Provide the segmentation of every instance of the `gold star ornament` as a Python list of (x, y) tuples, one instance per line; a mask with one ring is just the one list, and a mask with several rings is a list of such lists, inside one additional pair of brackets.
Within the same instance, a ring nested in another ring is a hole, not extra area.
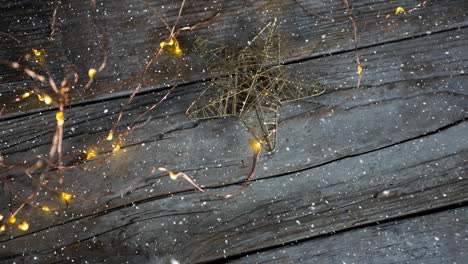
[(201, 39), (196, 40), (194, 47), (197, 52), (201, 56), (214, 77), (212, 79), (209, 85), (190, 106), (186, 112), (187, 117), (191, 119), (208, 119), (234, 116), (240, 119), (255, 138), (259, 142), (271, 152), (276, 148), (278, 121), (278, 110), (283, 103), (304, 99), (320, 95), (325, 91), (325, 87), (317, 82), (286, 71), (280, 61), (280, 43), (276, 20), (269, 23), (241, 50), (233, 51), (229, 49), (227, 45), (217, 43)]

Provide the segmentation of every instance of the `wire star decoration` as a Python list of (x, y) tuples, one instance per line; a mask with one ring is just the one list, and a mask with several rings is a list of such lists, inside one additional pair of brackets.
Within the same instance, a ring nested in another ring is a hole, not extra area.
[(202, 58), (214, 77), (207, 88), (199, 94), (197, 98), (189, 107), (186, 112), (187, 118), (199, 120), (235, 116), (243, 122), (248, 130), (262, 146), (266, 146), (269, 151), (274, 151), (276, 146), (279, 111), (281, 104), (320, 95), (325, 91), (325, 87), (317, 82), (286, 71), (280, 61), (280, 43), (276, 19), (269, 23), (241, 50), (233, 51), (226, 45), (202, 39), (196, 39), (194, 46), (195, 50)]

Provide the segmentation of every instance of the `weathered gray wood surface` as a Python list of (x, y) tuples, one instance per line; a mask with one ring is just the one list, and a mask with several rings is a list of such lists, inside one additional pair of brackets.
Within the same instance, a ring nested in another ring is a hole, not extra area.
[[(226, 43), (235, 46), (243, 46), (267, 23), (275, 17), (279, 19), (282, 38), (282, 56), (285, 61), (294, 61), (353, 50), (352, 29), (348, 23), (336, 23), (314, 17), (302, 10), (293, 0), (283, 1), (259, 1), (253, 7), (226, 15), (210, 26), (200, 27), (195, 31), (182, 33), (179, 38), (182, 47), (186, 52), (180, 82), (196, 81), (208, 75), (201, 73), (201, 65), (198, 58), (190, 49), (192, 42), (198, 37)], [(26, 53), (31, 52), (31, 48), (48, 48), (48, 53), (65, 58), (76, 66), (81, 74), (81, 84), (86, 83), (88, 68), (98, 67), (102, 60), (101, 44), (96, 34), (90, 14), (91, 5), (78, 1), (66, 1), (59, 10), (55, 41), (52, 45), (48, 44), (50, 30), (51, 16), (56, 3), (43, 4), (28, 0), (6, 1), (1, 11), (5, 16), (0, 17), (0, 23), (5, 26), (5, 31), (20, 39), (21, 43), (2, 37), (4, 41), (0, 42), (0, 57), (4, 59), (17, 60)], [(142, 70), (145, 63), (159, 48), (159, 43), (167, 37), (168, 32), (156, 16), (142, 2), (131, 0), (124, 1), (104, 1), (99, 4), (98, 21), (105, 31), (109, 48), (109, 56), (108, 65), (102, 73), (96, 75), (97, 82), (90, 91), (83, 92), (77, 87), (72, 94), (79, 99), (85, 98), (108, 97), (112, 94), (128, 94), (136, 85), (130, 78)], [(365, 21), (371, 24), (359, 28), (359, 44), (364, 47), (415, 37), (468, 25), (465, 0), (448, 1), (433, 1), (430, 8), (420, 10), (417, 14), (392, 19), (376, 25), (371, 23), (381, 20), (386, 14), (394, 12), (395, 6), (414, 6), (419, 2), (414, 0), (396, 1), (382, 1), (367, 0), (356, 2), (354, 8), (359, 21)], [(195, 1), (187, 1), (185, 12), (179, 23), (180, 27), (195, 24), (210, 18), (221, 11), (243, 7), (250, 2), (225, 0), (214, 3)], [(175, 68), (173, 58), (163, 56), (154, 67), (150, 68), (146, 78), (152, 87), (162, 87), (173, 84), (176, 79)], [(332, 1), (324, 4), (321, 0), (302, 1), (308, 7), (332, 17), (343, 18), (344, 7), (340, 1)], [(160, 9), (170, 26), (175, 22), (179, 5), (178, 0), (148, 1)], [(10, 73), (4, 80), (22, 83), (29, 80), (22, 75), (0, 65), (2, 71)], [(0, 104), (13, 96), (11, 89), (0, 87)], [(21, 109), (28, 109), (38, 107), (34, 100), (23, 103)], [(315, 73), (320, 76), (326, 72), (315, 69)]]
[[(32, 225), (28, 232), (11, 231), (0, 235), (0, 259), (6, 263), (37, 262), (101, 262), (158, 263), (172, 257), (183, 263), (210, 261), (216, 263), (231, 259), (243, 263), (268, 260), (286, 250), (292, 257), (312, 259), (319, 251), (302, 254), (302, 249), (333, 244), (345, 251), (359, 251), (357, 258), (373, 247), (349, 241), (372, 238), (379, 228), (393, 228), (407, 238), (415, 235), (417, 243), (428, 246), (431, 232), (435, 232), (444, 244), (433, 257), (433, 261), (462, 260), (464, 256), (451, 254), (467, 247), (466, 227), (448, 222), (458, 218), (466, 224), (466, 209), (443, 209), (465, 205), (468, 200), (467, 158), (468, 140), (468, 78), (466, 74), (468, 62), (467, 5), (464, 1), (438, 1), (412, 15), (360, 31), (361, 54), (365, 71), (362, 90), (355, 91), (356, 68), (349, 35), (338, 31), (350, 28), (347, 24), (320, 22), (315, 26), (316, 19), (307, 15), (291, 1), (269, 1), (259, 3), (247, 11), (228, 16), (206, 28), (180, 37), (186, 48), (194, 37), (201, 36), (224, 41), (236, 33), (240, 42), (248, 40), (261, 26), (250, 27), (245, 31), (239, 29), (250, 23), (260, 26), (266, 18), (256, 18), (252, 15), (271, 8), (285, 17), (281, 34), (295, 32), (301, 36), (288, 38), (283, 53), (290, 62), (287, 69), (317, 79), (330, 87), (329, 92), (321, 97), (283, 106), (281, 110), (282, 120), (313, 111), (319, 112), (353, 94), (357, 97), (342, 109), (321, 117), (293, 122), (280, 130), (277, 152), (262, 155), (255, 182), (241, 194), (227, 200), (213, 199), (197, 192), (184, 181), (172, 181), (163, 174), (155, 174), (134, 191), (123, 196), (111, 197), (96, 204), (74, 201), (66, 214), (56, 216), (33, 210), (22, 212)], [(196, 83), (179, 86), (168, 101), (151, 114), (151, 120), (144, 128), (135, 132), (117, 155), (100, 168), (85, 172), (74, 172), (67, 175), (68, 185), (80, 193), (91, 191), (94, 195), (129, 185), (154, 167), (163, 166), (176, 171), (185, 171), (214, 192), (225, 193), (238, 187), (249, 170), (252, 155), (248, 145), (249, 135), (238, 120), (228, 119), (193, 122), (184, 117), (185, 109), (206, 84)], [(3, 118), (1, 122), (0, 151), (10, 163), (32, 159), (32, 153), (44, 153), (50, 144), (54, 126), (54, 109)], [(125, 97), (106, 95), (105, 100), (78, 103), (66, 112), (70, 122), (66, 124), (66, 149), (71, 150), (91, 146), (98, 136), (104, 136)], [(138, 97), (128, 110), (121, 128), (161, 97), (160, 88), (171, 81), (155, 78), (154, 86)], [(121, 34), (108, 37), (116, 59), (124, 44), (142, 50), (154, 50), (160, 40), (133, 37), (136, 43), (119, 40)], [(193, 71), (183, 71), (184, 82), (197, 81), (204, 77), (193, 55), (188, 54), (188, 65), (194, 66)], [(185, 19), (191, 24), (213, 14), (198, 7), (190, 10)], [(422, 233), (413, 226), (425, 222), (438, 219), (442, 229)], [(416, 254), (389, 257), (388, 262), (405, 261), (428, 262), (423, 256)], [(130, 61), (123, 61), (114, 70), (127, 77), (137, 70)], [(341, 255), (316, 255), (318, 262), (353, 261)], [(427, 216), (417, 217), (397, 223), (388, 220), (427, 212)], [(441, 235), (445, 233), (459, 233), (461, 237), (449, 242)], [(80, 22), (77, 10), (69, 16), (70, 24)], [(110, 93), (104, 84), (95, 89), (96, 94)], [(372, 3), (390, 11), (394, 3)], [(388, 246), (384, 238), (376, 241), (376, 249)], [(157, 32), (164, 30), (155, 17), (151, 17)], [(383, 226), (360, 228), (380, 221), (389, 221)], [(128, 34), (149, 34), (140, 30), (129, 30)], [(408, 250), (419, 250), (416, 242), (407, 246)], [(70, 40), (69, 32), (61, 30), (61, 37)], [(6, 216), (7, 204), (2, 202), (0, 210)], [(121, 56), (122, 60), (137, 60), (135, 56)], [(15, 170), (3, 171), (9, 175), (20, 175)], [(32, 30), (31, 34), (40, 32), (47, 37), (48, 31)], [(166, 13), (174, 17), (176, 5)], [(298, 246), (281, 246), (299, 240)], [(437, 215), (429, 215), (430, 210), (441, 210)], [(336, 55), (323, 57), (316, 56), (332, 52)], [(12, 52), (3, 47), (2, 55)], [(264, 252), (256, 258), (255, 251)], [(140, 13), (147, 20), (149, 14)], [(392, 233), (387, 239), (396, 239)], [(117, 24), (110, 24), (107, 31)]]
[(232, 261), (228, 263), (362, 263), (442, 263), (465, 263), (468, 258), (466, 248), (468, 216), (467, 207), (463, 208), (392, 222), (327, 236), (309, 241), (302, 242), (295, 245), (287, 246), (257, 254), (250, 255), (237, 260)]

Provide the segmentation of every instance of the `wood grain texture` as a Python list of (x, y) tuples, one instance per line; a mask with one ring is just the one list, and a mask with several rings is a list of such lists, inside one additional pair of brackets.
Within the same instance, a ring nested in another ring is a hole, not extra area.
[(248, 256), (234, 261), (227, 261), (227, 263), (349, 263), (423, 263), (434, 264), (442, 262), (449, 263), (464, 263), (468, 257), (466, 250), (468, 235), (465, 227), (468, 223), (468, 216), (467, 207), (413, 218), (401, 221), (391, 222), (375, 226), (368, 227), (300, 243), (286, 247)]
[[(182, 263), (221, 262), (227, 257), (242, 263), (251, 263), (251, 259), (241, 256), (258, 251), (265, 252), (257, 258), (262, 261), (278, 256), (282, 250), (291, 251), (294, 258), (313, 243), (338, 244), (337, 248), (344, 248), (360, 237), (372, 237), (381, 227), (396, 230), (387, 237), (394, 240), (396, 232), (408, 229), (406, 236), (414, 235), (423, 245), (429, 245), (431, 231), (439, 234), (434, 225), (424, 232), (414, 226), (437, 219), (446, 223), (458, 217), (466, 223), (466, 209), (456, 209), (396, 223), (391, 220), (467, 202), (468, 102), (467, 52), (466, 3), (462, 1), (456, 8), (444, 1), (436, 1), (434, 6), (423, 10), (422, 18), (426, 14), (440, 11), (447, 23), (408, 26), (408, 38), (392, 30), (382, 31), (382, 27), (400, 25), (398, 21), (372, 28), (362, 34), (360, 54), (364, 59), (365, 74), (362, 90), (356, 91), (354, 53), (342, 45), (333, 56), (321, 57), (311, 49), (302, 53), (300, 40), (290, 47), (288, 70), (316, 79), (330, 88), (324, 96), (286, 105), (280, 109), (282, 121), (308, 113), (321, 113), (350, 95), (356, 98), (339, 110), (310, 119), (294, 121), (279, 130), (278, 151), (262, 155), (256, 180), (239, 195), (227, 200), (213, 199), (197, 192), (185, 181), (172, 181), (164, 174), (154, 174), (133, 192), (106, 198), (95, 205), (74, 200), (66, 214), (52, 215), (35, 210), (25, 210), (22, 216), (32, 220), (29, 232), (9, 231), (0, 235), (0, 261), (7, 263), (67, 263), (71, 261), (95, 263), (162, 263), (173, 257)], [(207, 84), (197, 82), (179, 86), (169, 99), (154, 112), (144, 128), (136, 131), (123, 145), (123, 150), (99, 168), (84, 172), (74, 171), (67, 174), (67, 183), (74, 192), (97, 195), (111, 189), (118, 189), (135, 182), (154, 167), (163, 166), (175, 171), (185, 171), (213, 192), (226, 193), (237, 188), (249, 170), (252, 153), (247, 143), (250, 136), (236, 119), (189, 121), (184, 116), (185, 109)], [(46, 153), (54, 128), (54, 109), (38, 112), (32, 111), (23, 115), (6, 117), (1, 120), (0, 151), (8, 162), (20, 163), (33, 158), (34, 153)], [(79, 102), (66, 111), (66, 151), (82, 149), (104, 136), (125, 97), (115, 94), (103, 100)], [(128, 108), (120, 129), (124, 129), (137, 116), (159, 99), (164, 91), (159, 83), (138, 96)], [(458, 232), (462, 238), (443, 245), (433, 259), (443, 261), (449, 250), (466, 247), (465, 233), (456, 224), (443, 226), (440, 232)], [(234, 15), (203, 30), (215, 30), (214, 38), (228, 38), (229, 34), (221, 30)], [(317, 32), (310, 32), (301, 27), (305, 34), (320, 34), (345, 25), (329, 23)], [(344, 258), (340, 257), (305, 255), (329, 264)], [(302, 11), (292, 6), (286, 12), (296, 12), (290, 19), (305, 19), (296, 23), (313, 23), (297, 13)], [(199, 80), (204, 76), (195, 70), (185, 81)], [(0, 173), (15, 177), (19, 171), (2, 169)], [(331, 51), (333, 41), (327, 37), (323, 49)], [(280, 247), (298, 240), (305, 241), (296, 247)], [(387, 244), (384, 238), (375, 242), (377, 248), (384, 248)], [(258, 12), (257, 7), (238, 15), (247, 19), (249, 12)], [(25, 186), (32, 186), (24, 176), (17, 180)], [(232, 29), (247, 40), (250, 33)], [(194, 18), (204, 12), (189, 8)], [(386, 225), (360, 228), (386, 220)], [(278, 5), (290, 5), (288, 1), (270, 1)], [(1, 202), (0, 212), (7, 212), (7, 204)], [(1, 201), (7, 201), (7, 193), (0, 191)], [(409, 261), (408, 255), (401, 254), (401, 261)], [(424, 256), (414, 253), (415, 259), (425, 260)], [(173, 7), (169, 5), (168, 14), (175, 15)], [(355, 258), (362, 260), (365, 256), (363, 251)], [(428, 28), (434, 29), (433, 34), (425, 35)], [(333, 43), (343, 45), (344, 39)]]
[[(243, 46), (266, 24), (276, 16), (280, 24), (280, 32), (283, 37), (282, 50), (283, 61), (289, 62), (352, 50), (353, 46), (351, 27), (349, 23), (339, 23), (318, 19), (307, 13), (292, 0), (284, 1), (257, 1), (253, 6), (225, 16), (209, 26), (201, 27), (192, 32), (184, 32), (178, 37), (185, 52), (185, 59), (179, 82), (190, 82), (209, 77), (201, 71), (203, 67), (198, 56), (191, 49), (192, 42), (197, 38), (203, 38), (225, 43), (235, 46)], [(87, 69), (98, 67), (102, 60), (102, 49), (90, 16), (91, 4), (78, 1), (64, 1), (59, 11), (55, 42), (49, 46), (48, 39), (50, 32), (51, 15), (57, 3), (39, 4), (26, 0), (6, 5), (2, 11), (10, 15), (0, 17), (0, 24), (5, 25), (9, 33), (21, 40), (21, 44), (8, 39), (0, 43), (0, 59), (17, 60), (34, 48), (47, 47), (50, 53), (68, 60), (78, 68), (81, 78), (80, 84), (87, 83)], [(159, 48), (159, 43), (167, 37), (168, 32), (162, 23), (142, 2), (131, 0), (124, 1), (105, 1), (99, 4), (98, 15), (98, 22), (104, 29), (109, 48), (109, 56), (108, 65), (104, 71), (96, 76), (97, 82), (90, 90), (81, 91), (78, 84), (73, 90), (71, 94), (75, 101), (97, 98), (107, 98), (116, 94), (128, 94), (136, 87), (136, 82), (132, 78), (143, 69), (146, 62)], [(367, 0), (355, 4), (354, 11), (358, 20), (371, 23), (359, 29), (359, 45), (363, 47), (399, 40), (466, 26), (468, 5), (465, 0), (447, 1), (432, 1), (430, 8), (422, 9), (414, 15), (400, 16), (376, 25), (372, 23), (378, 21), (385, 15), (394, 12), (395, 6), (415, 6), (420, 2), (413, 0), (397, 1)], [(194, 25), (213, 16), (221, 10), (228, 10), (241, 8), (249, 3), (245, 1), (232, 1), (224, 0), (214, 4), (209, 1), (188, 1), (183, 15), (180, 21), (180, 26)], [(150, 68), (146, 77), (147, 83), (146, 90), (168, 86), (176, 82), (176, 64), (172, 56), (163, 56), (158, 60), (158, 64)], [(302, 1), (305, 5), (323, 14), (342, 19), (344, 10), (341, 2), (337, 1), (324, 4), (317, 0)], [(169, 24), (175, 23), (179, 4), (171, 0), (149, 2), (160, 10)], [(4, 81), (10, 83), (29, 83), (29, 79), (22, 74), (0, 65), (1, 71), (7, 73), (3, 77)], [(0, 86), (0, 103), (9, 102), (18, 92)], [(15, 111), (40, 107), (33, 101), (28, 101)], [(62, 70), (57, 66), (57, 73)]]

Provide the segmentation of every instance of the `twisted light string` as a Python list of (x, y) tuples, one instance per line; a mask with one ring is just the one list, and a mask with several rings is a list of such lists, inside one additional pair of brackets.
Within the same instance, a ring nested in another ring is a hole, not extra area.
[(94, 82), (94, 78), (95, 74), (100, 72), (103, 71), (107, 64), (108, 56), (108, 51), (109, 53), (107, 39), (105, 38), (104, 31), (101, 26), (97, 21), (97, 4), (96, 0), (91, 0), (92, 5), (91, 12), (91, 16), (93, 23), (93, 24), (96, 29), (98, 37), (100, 41), (102, 54), (103, 54), (102, 61), (100, 65), (97, 69), (93, 68), (89, 69), (88, 72), (89, 80), (87, 84), (83, 87), (83, 90), (87, 90), (92, 84)]
[[(350, 17), (349, 19), (338, 19), (323, 15), (307, 7), (299, 0), (294, 0), (302, 9), (308, 13), (325, 20), (328, 20), (332, 22), (350, 22), (355, 24), (364, 25), (374, 25), (379, 24), (390, 18), (395, 16), (401, 13), (411, 13), (419, 9), (423, 8), (433, 0), (425, 0), (421, 2), (415, 6), (407, 10), (402, 7), (396, 7), (394, 12), (387, 14), (383, 19), (373, 22), (357, 21)], [(342, 0), (349, 14), (350, 8), (349, 3)]]
[[(84, 164), (92, 163), (85, 166), (75, 165), (63, 165), (64, 160), (71, 160), (84, 152), (79, 152), (73, 153), (64, 158), (62, 154), (63, 142), (63, 125), (65, 121), (65, 106), (68, 101), (66, 94), (69, 88), (78, 82), (78, 75), (73, 66), (66, 74), (59, 88), (45, 64), (46, 55), (45, 49), (37, 50), (33, 49), (33, 54), (39, 58), (41, 67), (47, 74), (47, 79), (42, 75), (38, 74), (32, 70), (15, 62), (1, 62), (13, 68), (20, 69), (32, 78), (51, 87), (58, 97), (58, 102), (53, 101), (53, 105), (58, 106), (56, 131), (54, 135), (50, 152), (50, 156), (58, 155), (57, 162), (54, 162), (40, 155), (35, 156), (39, 161), (34, 165), (26, 165), (22, 164), (10, 165), (5, 164), (0, 154), (0, 166), (8, 169), (15, 168), (20, 168), (30, 179), (38, 184), (37, 190), (26, 197), (20, 194), (9, 182), (5, 175), (0, 176), (0, 178), (10, 192), (10, 201), (13, 195), (12, 192), (23, 201), (21, 205), (11, 213), (7, 224), (13, 224), (16, 220), (16, 215), (27, 205), (47, 211), (59, 211), (68, 208), (69, 201), (73, 198), (77, 198), (89, 202), (95, 202), (104, 197), (134, 188), (148, 177), (155, 173), (154, 169), (140, 181), (128, 187), (115, 191), (111, 191), (94, 199), (90, 199), (76, 194), (66, 192), (60, 187), (51, 187), (47, 184), (59, 176), (59, 186), (64, 185), (64, 173), (70, 169), (86, 170), (99, 165), (112, 155), (114, 151), (120, 149), (120, 145), (107, 154), (102, 158), (90, 162), (86, 161)], [(233, 12), (234, 10), (230, 10), (218, 13), (215, 18), (197, 24), (189, 28), (186, 27), (175, 30), (178, 21), (181, 15), (185, 0), (183, 0), (179, 12), (176, 22), (170, 30), (170, 34), (166, 41), (162, 42), (158, 51), (146, 64), (143, 70), (139, 75), (141, 80), (130, 97), (127, 103), (121, 105), (121, 109), (118, 118), (106, 139), (111, 141), (113, 131), (118, 125), (123, 114), (124, 109), (133, 99), (143, 84), (146, 72), (155, 59), (161, 55), (165, 46), (172, 45), (171, 40), (176, 43), (178, 49), (178, 43), (175, 36), (185, 30), (192, 30), (199, 26), (208, 24), (213, 22), (225, 13)], [(107, 43), (102, 29), (97, 22), (96, 0), (91, 0), (93, 5), (92, 12), (92, 18), (102, 45), (103, 53), (103, 59), (101, 65), (98, 70), (92, 68), (88, 71), (89, 81), (84, 87), (85, 90), (94, 82), (94, 74), (103, 70), (106, 65), (108, 52)], [(67, 205), (65, 208), (42, 206), (31, 202), (38, 194), (42, 187), (60, 195)], [(163, 98), (132, 121), (128, 130), (119, 134), (120, 143), (124, 138), (136, 129), (144, 126), (146, 122), (142, 124), (134, 124), (168, 98), (169, 94), (174, 90), (178, 83), (178, 79), (173, 86), (167, 91)], [(55, 23), (60, 3), (54, 10), (49, 41), (53, 42), (55, 31)], [(40, 174), (39, 180), (32, 176), (30, 170), (34, 169), (45, 168)], [(25, 232), (29, 227), (26, 221), (17, 227)], [(75, 76), (73, 84), (67, 85), (67, 81), (70, 74)], [(58, 171), (47, 178), (47, 174), (52, 167)], [(31, 95), (26, 92), (19, 100), (14, 101), (19, 102)], [(0, 232), (5, 230), (5, 224), (0, 227)], [(37, 97), (44, 99), (38, 90)], [(162, 16), (159, 16), (163, 23), (167, 25)], [(157, 9), (152, 8), (153, 11), (158, 14)], [(40, 160), (46, 163), (44, 168)], [(252, 173), (252, 178), (255, 173), (255, 166)], [(6, 106), (0, 110), (1, 115)], [(47, 102), (52, 103), (49, 96)], [(163, 168), (158, 168), (158, 171), (163, 171)], [(255, 163), (258, 161), (259, 153), (258, 154)], [(248, 5), (234, 11), (250, 6)], [(4, 218), (0, 215), (0, 220)]]
[(49, 43), (53, 42), (55, 39), (56, 25), (56, 21), (58, 13), (58, 10), (61, 6), (61, 1), (58, 1), (57, 5), (54, 9), (52, 17), (51, 30), (49, 37)]
[(207, 195), (220, 199), (226, 199), (231, 197), (241, 192), (244, 188), (248, 186), (254, 177), (256, 172), (257, 167), (260, 156), (261, 156), (262, 149), (260, 146), (256, 151), (253, 157), (252, 167), (250, 172), (247, 178), (241, 186), (237, 189), (225, 195), (221, 195), (210, 192), (200, 186), (196, 183), (194, 181), (190, 176), (183, 172), (176, 173), (176, 174), (169, 170), (165, 168), (158, 168), (155, 170), (163, 171), (168, 173), (172, 180), (177, 180), (180, 176), (201, 192)]
[[(58, 163), (53, 162), (40, 155), (36, 158), (46, 161), (47, 165), (39, 180), (35, 179), (27, 170), (34, 166), (16, 165), (5, 165), (0, 157), (0, 165), (7, 168), (19, 167), (23, 166), (24, 173), (32, 180), (38, 183), (37, 193), (41, 188), (45, 188), (61, 195), (67, 204), (73, 196), (89, 202), (96, 202), (100, 199), (107, 196), (136, 188), (152, 175), (159, 171), (168, 173), (171, 179), (175, 180), (181, 177), (199, 191), (210, 196), (221, 199), (227, 199), (237, 194), (247, 187), (255, 175), (262, 149), (262, 142), (254, 142), (255, 153), (250, 174), (241, 186), (236, 190), (225, 195), (221, 195), (210, 192), (198, 185), (190, 176), (183, 172), (175, 173), (165, 168), (154, 168), (137, 182), (129, 186), (116, 191), (110, 191), (93, 200), (76, 194), (66, 193), (59, 188), (46, 185), (58, 176), (62, 185), (65, 171), (72, 168), (83, 170), (98, 166), (114, 153), (110, 152), (104, 157), (99, 159), (90, 165), (81, 167), (77, 165), (62, 165), (62, 154), (63, 122), (56, 131), (50, 153), (58, 153)], [(119, 115), (107, 138), (113, 133), (121, 119), (124, 109), (133, 99), (144, 82), (144, 77), (149, 67), (162, 52), (167, 45), (175, 45), (178, 49), (178, 43), (176, 37), (181, 31), (194, 29), (199, 26), (211, 23), (218, 19), (221, 15), (230, 13), (253, 5), (257, 0), (243, 7), (218, 13), (210, 19), (199, 23), (191, 27), (184, 27), (174, 30), (181, 15), (185, 0), (183, 0), (174, 26), (170, 28), (157, 10), (149, 5), (146, 0), (138, 0), (147, 4), (166, 26), (170, 33), (166, 41), (161, 42), (160, 49), (146, 64), (140, 76), (141, 80), (125, 105), (123, 103)], [(353, 29), (354, 50), (356, 59), (358, 76), (356, 91), (360, 89), (363, 70), (360, 61), (357, 37), (357, 24), (369, 25), (370, 23), (356, 21), (350, 7), (348, 0), (342, 0), (350, 20), (339, 20), (318, 14), (302, 5), (299, 0), (295, 0), (299, 6), (309, 13), (334, 22), (351, 22)], [(132, 121), (129, 129), (119, 134), (120, 142), (135, 129), (144, 126), (134, 124), (165, 100), (177, 85), (176, 84), (167, 91), (163, 98)], [(30, 202), (34, 197), (34, 193), (25, 198), (17, 192), (18, 196), (22, 198), (23, 202), (10, 216), (10, 223), (14, 223), (15, 215), (27, 204), (35, 208), (40, 208), (45, 211), (59, 211), (67, 208), (51, 208), (34, 204)], [(62, 93), (59, 97), (59, 111), (63, 113), (67, 98), (62, 90), (67, 81), (62, 81), (60, 90), (56, 85), (49, 71), (47, 69), (49, 84), (55, 92)], [(325, 112), (288, 119), (277, 127), (281, 127), (294, 120), (315, 117), (340, 108), (355, 96), (351, 95), (339, 104), (328, 108)], [(94, 21), (102, 44), (107, 50), (107, 46), (101, 27), (97, 24), (96, 11), (96, 0), (91, 0), (93, 4)], [(32, 78), (44, 83), (46, 78), (23, 66), (23, 71)], [(59, 171), (46, 180), (45, 175), (51, 167)], [(10, 191), (10, 200), (13, 188), (5, 177), (0, 177)], [(411, 12), (427, 5), (431, 0), (422, 3), (406, 12)], [(106, 49), (99, 72), (105, 67), (107, 59), (107, 51)], [(12, 68), (22, 68), (18, 63), (8, 63)], [(91, 82), (96, 71), (91, 72), (92, 68), (88, 73)], [(17, 226), (23, 230), (29, 227), (27, 223)], [(405, 12), (403, 8), (397, 8), (395, 14)], [(54, 12), (53, 26), (55, 24), (56, 8)], [(6, 229), (4, 225), (0, 227), (0, 231)], [(51, 39), (53, 38), (54, 29), (52, 28)], [(385, 20), (393, 15), (387, 15)]]
[(308, 13), (325, 20), (328, 20), (334, 22), (347, 22), (351, 23), (353, 30), (353, 48), (355, 55), (355, 59), (357, 66), (357, 76), (356, 90), (350, 95), (337, 105), (327, 107), (323, 112), (301, 116), (291, 118), (285, 121), (278, 125), (278, 128), (284, 126), (289, 123), (297, 120), (304, 119), (315, 118), (324, 114), (325, 113), (332, 112), (342, 108), (344, 105), (354, 98), (355, 94), (359, 91), (361, 87), (361, 83), (364, 70), (362, 66), (358, 49), (358, 42), (357, 25), (368, 25), (377, 24), (381, 23), (386, 20), (401, 13), (411, 13), (419, 9), (424, 7), (433, 0), (426, 0), (421, 2), (417, 5), (407, 11), (401, 7), (397, 7), (394, 13), (389, 13), (382, 19), (376, 22), (371, 23), (358, 21), (357, 22), (355, 18), (348, 0), (342, 0), (344, 6), (348, 14), (349, 19), (337, 19), (322, 15), (315, 11), (306, 7), (300, 0), (294, 0), (302, 9)]

